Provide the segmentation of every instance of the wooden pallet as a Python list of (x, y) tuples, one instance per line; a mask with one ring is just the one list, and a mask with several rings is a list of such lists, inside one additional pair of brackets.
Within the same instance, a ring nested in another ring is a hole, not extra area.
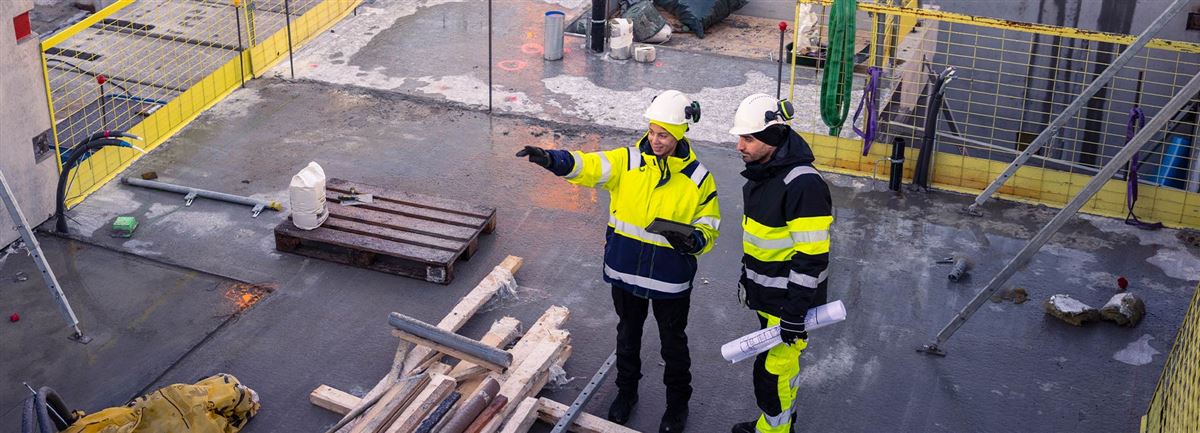
[[(332, 178), (327, 181), (326, 200), (330, 215), (326, 222), (313, 231), (296, 228), (289, 217), (275, 228), (277, 250), (424, 280), (447, 285), (453, 280), (454, 263), (460, 259), (467, 260), (478, 250), (479, 235), (494, 232), (496, 224), (496, 208), (473, 205), (459, 201), (402, 192), (371, 185)], [(337, 196), (350, 193), (351, 187), (361, 194), (374, 194), (374, 203), (351, 206), (343, 206)]]

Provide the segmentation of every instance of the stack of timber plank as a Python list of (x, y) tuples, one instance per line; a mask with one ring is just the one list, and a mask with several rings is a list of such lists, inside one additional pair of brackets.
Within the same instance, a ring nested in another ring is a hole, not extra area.
[[(551, 370), (555, 367), (561, 368), (571, 355), (570, 333), (562, 327), (570, 315), (566, 307), (552, 306), (521, 335), (521, 322), (510, 316), (496, 321), (478, 343), (502, 350), (511, 344), (507, 351), (512, 360), (507, 366), (486, 362), (472, 362), (470, 355), (427, 339), (417, 338), (400, 331), (394, 333), (402, 339), (389, 372), (362, 398), (322, 384), (310, 393), (310, 400), (314, 405), (344, 415), (342, 426), (335, 431), (339, 433), (525, 433), (539, 420), (553, 425), (567, 413), (567, 405), (537, 396), (551, 378)], [(503, 287), (514, 283), (513, 275), (523, 264), (521, 257), (509, 256), (460, 301), (435, 327), (438, 332), (454, 334)], [(601, 433), (632, 433), (636, 431), (583, 412), (568, 429), (574, 432)], [(452, 368), (447, 362), (452, 358), (460, 359)]]

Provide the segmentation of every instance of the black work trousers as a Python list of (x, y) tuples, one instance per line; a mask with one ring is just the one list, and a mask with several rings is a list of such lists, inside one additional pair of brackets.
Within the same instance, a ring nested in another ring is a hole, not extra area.
[(640, 352), (644, 323), (652, 305), (661, 340), (661, 355), (665, 363), (663, 382), (667, 391), (666, 399), (668, 407), (685, 407), (692, 393), (690, 368), (691, 362), (686, 332), (690, 295), (673, 299), (648, 299), (639, 297), (621, 288), (613, 287), (612, 294), (615, 310), (619, 318), (617, 329), (617, 372), (616, 385), (622, 394), (637, 394), (638, 382), (642, 376)]

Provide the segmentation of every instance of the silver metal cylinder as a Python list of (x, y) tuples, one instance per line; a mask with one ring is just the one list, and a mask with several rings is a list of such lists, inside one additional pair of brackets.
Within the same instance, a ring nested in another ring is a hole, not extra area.
[(562, 11), (549, 11), (545, 13), (544, 26), (544, 41), (543, 45), (544, 51), (543, 55), (544, 59), (553, 61), (562, 59), (563, 55), (563, 38), (565, 15)]

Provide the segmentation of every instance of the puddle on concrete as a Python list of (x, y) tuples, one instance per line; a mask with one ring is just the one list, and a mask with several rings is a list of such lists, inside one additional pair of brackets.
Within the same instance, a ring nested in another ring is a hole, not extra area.
[(1162, 353), (1151, 347), (1149, 343), (1154, 337), (1148, 334), (1145, 334), (1137, 340), (1129, 344), (1123, 349), (1115, 353), (1112, 357), (1116, 360), (1130, 365), (1139, 366), (1148, 364), (1153, 361), (1153, 356)]

